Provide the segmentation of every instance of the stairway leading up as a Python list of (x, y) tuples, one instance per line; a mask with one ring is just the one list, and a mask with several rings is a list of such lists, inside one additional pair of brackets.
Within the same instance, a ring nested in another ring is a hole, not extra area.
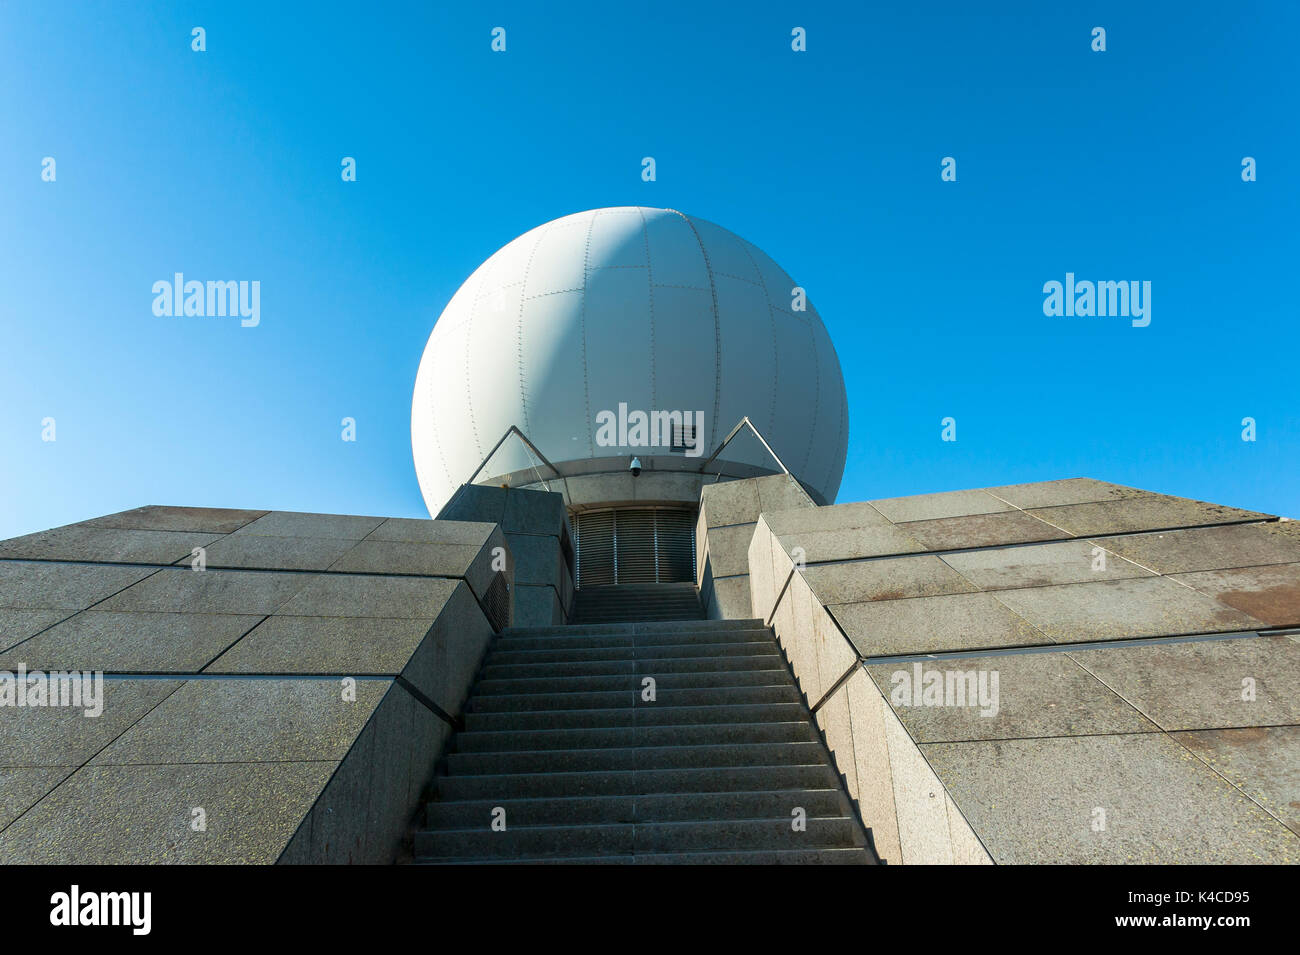
[(453, 735), (426, 809), (427, 827), (416, 834), (414, 848), (417, 863), (875, 863), (875, 857), (770, 630), (755, 619), (602, 624), (506, 630), (493, 642), (467, 704), (464, 728)]

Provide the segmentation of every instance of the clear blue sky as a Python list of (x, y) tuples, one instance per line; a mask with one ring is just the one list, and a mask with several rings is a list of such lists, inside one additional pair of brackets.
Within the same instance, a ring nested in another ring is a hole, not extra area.
[[(7, 1), (0, 16), (0, 538), (151, 502), (424, 516), (409, 446), (410, 395), (422, 347), (443, 305), (483, 258), (523, 231), (568, 212), (620, 203), (672, 207), (718, 222), (762, 247), (808, 289), (835, 340), (847, 381), (853, 427), (841, 501), (1082, 475), (1300, 517), (1300, 393), (1296, 380), (1300, 188), (1297, 3), (743, 4), (725, 13), (706, 4), (80, 3)], [(262, 322), (153, 316), (151, 284), (180, 270), (191, 278), (260, 280)], [(1043, 283), (1077, 277), (1152, 281), (1152, 322), (1043, 316)], [(340, 181), (341, 157), (357, 157), (358, 182)], [(958, 182), (940, 182), (941, 157), (957, 158)], [(791, 27), (808, 29), (808, 52), (790, 51)], [(1241, 182), (1241, 157), (1257, 158), (1258, 182)], [(492, 27), (507, 28), (507, 53), (490, 52)], [(657, 158), (658, 182), (640, 180), (641, 157)], [(942, 417), (957, 418), (958, 442), (940, 441)], [(340, 441), (342, 417), (357, 419), (357, 443)], [(191, 52), (191, 27), (207, 29), (207, 52)], [(1090, 50), (1092, 27), (1107, 28), (1107, 52)], [(1240, 440), (1244, 416), (1258, 420), (1257, 442)], [(40, 180), (44, 156), (56, 158), (57, 181)], [(55, 418), (57, 441), (41, 441), (43, 418)]]

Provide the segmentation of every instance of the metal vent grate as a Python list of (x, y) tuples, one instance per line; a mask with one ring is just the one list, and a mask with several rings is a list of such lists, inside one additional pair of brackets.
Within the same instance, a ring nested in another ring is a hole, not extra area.
[(504, 573), (495, 574), (484, 595), (482, 603), (490, 624), (497, 633), (510, 626), (511, 619), (510, 595)]
[(693, 582), (695, 578), (695, 512), (691, 509), (667, 507), (634, 507), (581, 512), (574, 515), (572, 521), (576, 534), (576, 585), (580, 587), (643, 583)]
[(660, 509), (656, 511), (657, 537), (657, 582), (696, 581), (696, 557), (695, 532), (697, 519), (694, 511)]
[(695, 446), (695, 426), (691, 424), (673, 424), (672, 429), (670, 452), (675, 453), (684, 453)]
[(577, 534), (577, 545), (575, 558), (577, 587), (616, 584), (616, 549), (614, 513), (611, 509), (606, 511), (584, 512), (575, 516), (574, 521)]

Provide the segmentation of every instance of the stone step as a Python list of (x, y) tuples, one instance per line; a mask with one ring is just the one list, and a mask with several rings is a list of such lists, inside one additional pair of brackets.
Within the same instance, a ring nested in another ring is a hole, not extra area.
[(661, 612), (671, 609), (684, 609), (700, 611), (700, 603), (694, 595), (657, 598), (649, 598), (625, 595), (596, 598), (578, 599), (575, 603), (580, 610), (599, 610), (613, 608), (623, 608), (640, 610), (648, 613)]
[(643, 689), (643, 680), (654, 679), (656, 690), (713, 687), (730, 687), (751, 685), (776, 685), (792, 682), (792, 678), (786, 669), (708, 671), (685, 673), (658, 673), (651, 668), (651, 672), (640, 674), (606, 675), (545, 676), (529, 678), (495, 679), (480, 679), (474, 687), (475, 695), (524, 694), (558, 692), (594, 692)]
[(628, 621), (701, 621), (705, 619), (703, 612), (699, 610), (683, 610), (679, 612), (665, 611), (649, 612), (642, 608), (628, 608), (624, 610), (599, 610), (575, 611), (572, 618), (574, 624), (580, 624)]
[[(448, 741), (426, 810), (427, 827), (415, 836), (416, 861), (431, 863), (556, 862), (631, 864), (863, 864), (877, 861), (770, 629), (758, 621), (647, 621), (647, 616), (676, 614), (666, 599), (641, 598), (621, 590), (578, 595), (577, 617), (627, 614), (629, 621), (506, 630), (492, 643), (464, 709), (464, 726)], [(656, 700), (641, 700), (645, 677), (654, 677)], [(505, 811), (506, 830), (492, 830), (493, 811)], [(794, 811), (803, 810), (807, 830), (793, 829)], [(693, 588), (685, 584), (683, 602), (698, 607)]]
[(653, 594), (619, 588), (607, 588), (599, 591), (581, 587), (575, 594), (575, 602), (591, 605), (596, 605), (619, 602), (640, 604), (651, 607), (674, 603), (693, 602), (698, 603), (698, 594), (693, 587)]
[(568, 648), (551, 650), (518, 650), (496, 651), (490, 649), (484, 665), (569, 662), (696, 657), (709, 656), (748, 656), (772, 651), (775, 645), (769, 641), (744, 643), (712, 643), (660, 646), (583, 648), (579, 649)]
[(805, 765), (776, 765), (634, 770), (595, 772), (554, 772), (436, 777), (434, 788), (440, 802), (475, 799), (504, 800), (515, 798), (547, 798), (551, 797), (772, 791), (790, 789), (821, 789), (839, 786), (839, 779), (823, 758)]
[(455, 736), (455, 750), (460, 753), (487, 752), (538, 751), (544, 750), (713, 745), (751, 743), (809, 742), (818, 739), (812, 727), (805, 719), (791, 722), (728, 723), (528, 730), (462, 731)]
[(668, 606), (683, 606), (700, 607), (699, 599), (692, 587), (692, 590), (659, 595), (648, 595), (632, 593), (612, 593), (595, 595), (588, 593), (575, 595), (575, 604), (587, 607), (598, 607), (614, 605), (629, 605), (651, 610)]
[(674, 600), (670, 599), (654, 600), (639, 598), (603, 598), (599, 600), (575, 599), (571, 613), (570, 621), (577, 624), (598, 623), (672, 621), (705, 621), (704, 609), (696, 597), (688, 599)]
[(700, 657), (679, 659), (667, 658), (655, 658), (644, 660), (618, 660), (517, 664), (491, 664), (482, 668), (479, 680), (544, 677), (548, 675), (564, 676), (678, 673), (739, 671), (784, 668), (784, 661), (774, 647), (770, 653), (750, 656)]
[(801, 697), (797, 688), (791, 682), (777, 685), (658, 690), (655, 702), (642, 702), (638, 691), (520, 693), (516, 694), (473, 695), (466, 704), (467, 711), (479, 713), (530, 710), (550, 710), (647, 707), (685, 705), (705, 705), (723, 703), (767, 703), (800, 702)]
[(807, 817), (805, 830), (796, 832), (790, 819), (765, 819), (640, 823), (636, 824), (614, 823), (574, 826), (509, 826), (502, 832), (483, 827), (470, 829), (428, 830), (416, 833), (414, 850), (417, 858), (434, 859), (465, 858), (489, 859), (535, 856), (541, 854), (576, 856), (695, 851), (841, 848), (855, 845), (856, 829), (849, 816)]
[(604, 624), (568, 625), (558, 625), (518, 628), (508, 628), (502, 631), (501, 636), (515, 636), (580, 635), (590, 633), (676, 632), (704, 629), (715, 630), (736, 629), (765, 630), (764, 622), (758, 618), (676, 622), (631, 622)]
[(717, 704), (693, 706), (648, 707), (526, 711), (468, 712), (464, 714), (466, 731), (523, 731), (539, 729), (598, 728), (633, 726), (663, 726), (717, 723), (785, 722), (809, 718), (801, 703), (777, 703), (773, 704)]
[(693, 611), (702, 618), (703, 614), (699, 600), (693, 596), (677, 598), (649, 599), (638, 596), (608, 596), (597, 600), (577, 600), (573, 606), (578, 611), (587, 611), (595, 614), (610, 609), (630, 609), (647, 613), (660, 613)]
[(702, 630), (623, 634), (619, 633), (523, 635), (503, 634), (491, 643), (494, 650), (562, 649), (573, 648), (664, 646), (687, 644), (714, 644), (760, 642), (770, 639), (766, 630), (730, 628), (723, 630)]
[(826, 757), (820, 742), (739, 743), (703, 745), (635, 746), (586, 749), (497, 752), (451, 752), (444, 757), (448, 776), (583, 772), (599, 773), (613, 771), (792, 765), (805, 765)]
[(557, 864), (580, 865), (866, 865), (876, 864), (866, 848), (824, 848), (820, 849), (694, 852), (590, 857), (532, 857), (483, 860), (416, 860), (416, 864), (433, 865), (536, 865)]
[(428, 824), (441, 828), (466, 829), (489, 826), (494, 808), (504, 808), (508, 826), (608, 823), (633, 823), (768, 818), (790, 818), (794, 808), (803, 808), (810, 818), (843, 815), (844, 798), (838, 789), (795, 789), (760, 792), (678, 793), (631, 796), (587, 796), (497, 800), (483, 799), (428, 803), (426, 809)]

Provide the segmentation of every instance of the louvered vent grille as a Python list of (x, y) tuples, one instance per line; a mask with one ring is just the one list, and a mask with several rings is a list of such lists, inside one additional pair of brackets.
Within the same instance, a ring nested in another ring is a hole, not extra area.
[(696, 581), (695, 556), (696, 552), (695, 543), (696, 514), (692, 511), (661, 509), (656, 512), (657, 532), (658, 582)]
[(579, 512), (571, 518), (577, 540), (575, 560), (577, 586), (586, 587), (618, 584), (691, 582), (695, 581), (695, 511), (682, 508), (654, 507), (650, 508), (625, 508)]

